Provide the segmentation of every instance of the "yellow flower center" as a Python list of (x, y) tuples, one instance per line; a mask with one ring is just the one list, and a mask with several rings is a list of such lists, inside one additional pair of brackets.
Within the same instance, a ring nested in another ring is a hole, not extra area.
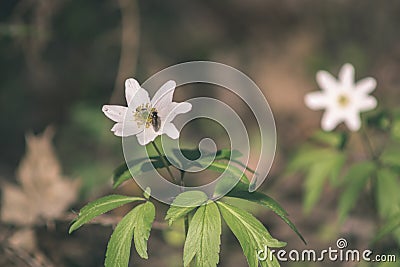
[(153, 112), (157, 112), (157, 110), (156, 109), (151, 107), (149, 102), (145, 104), (142, 104), (136, 108), (136, 110), (134, 113), (134, 119), (137, 123), (138, 127), (145, 125), (146, 128), (149, 128), (151, 125), (152, 120), (151, 115)]
[(340, 94), (337, 100), (338, 102), (341, 107), (345, 107), (349, 105), (350, 99), (349, 100), (348, 96), (342, 94), (341, 96)]

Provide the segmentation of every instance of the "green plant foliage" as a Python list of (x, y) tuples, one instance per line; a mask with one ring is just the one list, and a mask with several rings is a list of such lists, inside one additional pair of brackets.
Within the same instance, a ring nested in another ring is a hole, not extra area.
[(219, 211), (216, 204), (214, 202), (210, 202), (198, 208), (190, 223), (186, 240), (184, 246), (184, 252), (183, 256), (184, 266), (189, 266), (190, 262), (195, 258), (196, 267), (215, 267), (219, 261), (221, 226), (221, 220)]
[[(214, 196), (207, 196), (203, 191), (187, 191), (178, 195), (168, 209), (165, 219), (170, 226), (179, 219), (185, 217), (185, 228), (187, 233), (184, 245), (183, 261), (185, 266), (193, 264), (202, 267), (215, 267), (219, 261), (221, 226), (221, 214), (229, 227), (237, 238), (251, 267), (258, 266), (257, 250), (263, 250), (266, 245), (270, 248), (286, 246), (286, 244), (273, 238), (261, 222), (248, 212), (235, 206), (221, 202), (214, 202), (209, 199), (217, 196), (229, 185), (228, 198), (241, 199), (253, 202), (268, 208), (274, 212), (292, 228), (305, 243), (304, 239), (294, 225), (288, 218), (288, 214), (275, 200), (264, 194), (257, 192), (249, 192), (249, 180), (243, 171), (255, 172), (245, 166), (237, 159), (242, 156), (240, 152), (223, 149), (218, 151), (212, 163), (205, 154), (204, 163), (200, 160), (196, 164), (203, 165), (207, 164), (207, 169), (226, 174), (216, 185)], [(105, 263), (106, 267), (117, 266), (126, 267), (129, 263), (132, 239), (133, 238), (136, 250), (140, 257), (147, 259), (147, 242), (155, 215), (155, 207), (149, 200), (151, 196), (151, 189), (147, 188), (144, 194), (144, 198), (139, 198), (116, 195), (104, 197), (89, 204), (82, 209), (80, 214), (71, 227), (70, 233), (96, 216), (127, 203), (139, 200), (147, 201), (131, 210), (119, 223), (113, 233), (108, 243)], [(164, 164), (173, 165), (163, 156), (152, 156), (148, 158), (138, 159), (118, 167), (113, 174), (114, 189), (133, 176), (141, 174), (154, 168), (165, 168)], [(201, 156), (198, 150), (181, 150), (182, 154), (189, 159), (197, 159)], [(279, 266), (277, 259), (273, 257), (260, 262), (261, 266)]]
[(201, 191), (189, 191), (180, 194), (177, 196), (168, 210), (166, 215), (165, 220), (168, 220), (170, 226), (175, 220), (176, 220), (184, 216), (193, 210), (197, 207), (205, 203), (208, 199), (207, 195)]
[(400, 169), (400, 146), (398, 145), (390, 145), (392, 146), (388, 146), (382, 153), (380, 157), (380, 161), (384, 164), (390, 167), (394, 167), (395, 168)]
[(391, 217), (384, 225), (378, 232), (375, 236), (373, 243), (374, 243), (381, 239), (385, 236), (391, 233), (400, 227), (400, 212)]
[(305, 188), (304, 209), (306, 213), (309, 213), (319, 199), (325, 184), (327, 178), (330, 178), (332, 184), (336, 185), (340, 184), (338, 178), (344, 163), (346, 159), (346, 155), (337, 149), (316, 147), (314, 146), (305, 146), (298, 152), (290, 163), (288, 169), (289, 173), (296, 172), (301, 172), (305, 173)]
[(392, 140), (400, 141), (400, 116), (397, 116), (392, 122), (391, 133), (391, 137), (394, 139)]
[(81, 209), (78, 216), (74, 221), (69, 230), (69, 233), (71, 233), (82, 226), (84, 224), (88, 222), (97, 216), (98, 216), (123, 205), (129, 203), (136, 201), (145, 200), (144, 198), (138, 197), (132, 197), (120, 195), (108, 195), (110, 196), (103, 197), (92, 202), (91, 202)]
[(290, 220), (288, 217), (288, 213), (279, 205), (279, 203), (270, 197), (260, 192), (249, 192), (246, 186), (240, 183), (231, 191), (226, 195), (229, 197), (239, 198), (240, 199), (253, 202), (268, 208), (272, 210), (276, 214), (286, 223), (287, 223), (292, 230), (297, 234), (302, 241), (306, 244), (305, 240), (296, 227)]
[(340, 197), (339, 202), (339, 217), (342, 222), (347, 216), (348, 212), (352, 209), (356, 202), (358, 198), (366, 183), (376, 169), (375, 163), (369, 161), (365, 161), (353, 165), (349, 170), (344, 179), (346, 182), (346, 186), (345, 190)]
[(389, 129), (390, 123), (390, 115), (388, 110), (380, 110), (372, 114), (370, 114), (366, 120), (367, 125), (381, 130), (383, 131), (387, 131)]
[(398, 179), (398, 174), (392, 170), (387, 168), (383, 168), (385, 169), (380, 169), (377, 173), (376, 193), (376, 197), (378, 210), (381, 216), (385, 218), (391, 217), (394, 214), (400, 211), (400, 195), (398, 192), (400, 185)]
[(311, 140), (317, 143), (321, 143), (321, 144), (330, 146), (335, 148), (342, 149), (346, 145), (348, 137), (346, 133), (344, 132), (337, 133), (335, 132), (328, 132), (320, 130), (319, 129), (311, 138)]
[[(138, 159), (128, 162), (128, 164), (124, 163), (115, 169), (112, 176), (113, 180), (113, 188), (116, 189), (124, 182), (131, 179), (133, 175), (134, 176), (139, 175), (145, 172), (153, 169), (153, 167), (158, 169), (164, 167), (163, 160), (158, 156), (153, 156), (155, 157), (143, 158)], [(171, 164), (165, 156), (164, 159), (170, 166)]]
[[(160, 156), (152, 156), (148, 158), (142, 158), (138, 159), (128, 162), (128, 164), (124, 163), (115, 169), (112, 176), (113, 180), (113, 188), (116, 189), (124, 182), (131, 179), (134, 176), (136, 176), (153, 169), (153, 167), (157, 169), (165, 167), (163, 160)], [(243, 167), (240, 161), (234, 160), (242, 155), (240, 152), (235, 150), (231, 153), (228, 149), (217, 150), (214, 160), (207, 168), (221, 173), (226, 170), (229, 174), (235, 177), (241, 177), (245, 182), (249, 183), (248, 179), (241, 169), (233, 165), (223, 161), (223, 160), (227, 160), (232, 159), (232, 161)], [(197, 150), (192, 150), (186, 149), (182, 150), (182, 154), (190, 160), (197, 160), (200, 156), (200, 152)], [(169, 159), (164, 156), (164, 159), (170, 167), (172, 162), (169, 162)], [(202, 166), (201, 162), (194, 164), (199, 167)], [(207, 154), (203, 160), (207, 161)], [(173, 153), (177, 153), (176, 151)]]
[(150, 202), (146, 202), (146, 203), (139, 205), (133, 209), (119, 222), (112, 235), (108, 243), (105, 262), (105, 267), (127, 267), (129, 263), (130, 251), (131, 251), (132, 237), (133, 237), (136, 250), (140, 257), (146, 259), (148, 258), (147, 249), (147, 241), (149, 237), (152, 224), (155, 217), (155, 206)]
[(286, 243), (279, 241), (271, 236), (263, 224), (252, 215), (246, 211), (222, 202), (218, 200), (217, 204), (224, 220), (238, 240), (242, 248), (250, 267), (258, 267), (259, 263), (263, 266), (280, 266), (275, 257), (271, 262), (268, 256), (266, 261), (259, 262), (256, 252), (266, 246), (269, 248), (284, 247)]

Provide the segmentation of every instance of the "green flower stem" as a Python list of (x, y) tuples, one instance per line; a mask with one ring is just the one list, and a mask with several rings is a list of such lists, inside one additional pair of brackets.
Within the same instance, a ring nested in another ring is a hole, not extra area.
[(178, 184), (177, 180), (176, 180), (171, 171), (171, 169), (170, 169), (168, 164), (161, 152), (154, 141), (151, 142), (156, 151), (160, 157), (169, 174), (171, 178), (174, 182), (176, 184)]
[[(178, 182), (175, 178), (171, 171), (167, 162), (164, 157), (161, 153), (160, 149), (159, 149), (154, 141), (150, 142), (152, 143), (154, 148), (157, 152), (157, 153), (160, 157), (164, 165), (167, 169), (168, 172), (175, 184), (178, 184)], [(188, 234), (189, 228), (189, 215), (187, 214), (184, 219), (185, 223), (185, 239), (186, 239)], [(185, 171), (182, 171), (181, 169), (181, 176), (180, 183), (179, 183), (182, 187), (185, 186), (184, 175), (185, 177)], [(190, 263), (189, 266), (190, 267)]]
[(365, 148), (367, 152), (368, 153), (369, 153), (373, 161), (377, 162), (378, 164), (378, 158), (376, 154), (366, 130), (364, 126), (363, 126), (360, 133), (361, 135), (362, 140)]
[[(371, 206), (375, 215), (374, 217), (375, 225), (379, 226), (380, 223), (379, 220), (377, 202), (376, 196), (375, 194), (375, 190), (377, 190), (377, 170), (376, 170), (371, 174), (370, 187), (369, 193), (370, 193)], [(363, 124), (362, 128), (361, 129), (361, 136), (366, 152), (370, 154), (371, 160), (376, 163), (377, 167), (378, 166), (382, 165), (380, 163), (379, 157), (376, 153), (373, 147), (367, 132), (366, 129)]]
[[(160, 157), (169, 174), (171, 178), (174, 182), (176, 184), (178, 184), (178, 182), (173, 175), (171, 169), (170, 169), (168, 164), (161, 152), (154, 141), (151, 142), (154, 148)], [(184, 219), (185, 237), (187, 237), (189, 225), (189, 217), (187, 214)], [(183, 188), (184, 184), (184, 179), (185, 171), (181, 171), (180, 184)]]
[[(185, 237), (186, 237), (188, 233), (189, 223), (189, 214), (188, 214), (184, 216), (184, 223)], [(185, 171), (181, 170), (181, 172), (180, 183), (181, 187), (183, 187), (185, 186), (184, 179)], [(183, 192), (183, 188), (182, 188), (181, 189), (182, 193)]]

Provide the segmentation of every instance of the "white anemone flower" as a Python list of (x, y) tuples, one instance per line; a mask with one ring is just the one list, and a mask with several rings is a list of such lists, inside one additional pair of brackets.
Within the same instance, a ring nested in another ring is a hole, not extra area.
[(125, 95), (128, 106), (110, 105), (104, 105), (102, 109), (105, 115), (116, 123), (111, 130), (117, 136), (124, 137), (136, 135), (140, 145), (145, 145), (154, 140), (159, 135), (165, 134), (174, 139), (179, 138), (179, 133), (172, 121), (177, 115), (189, 112), (193, 106), (187, 102), (175, 103), (172, 100), (176, 85), (175, 81), (170, 80), (160, 87), (151, 101), (147, 91), (141, 87), (135, 79), (130, 78), (125, 81)]
[(360, 113), (366, 111), (374, 109), (377, 105), (377, 101), (374, 96), (369, 95), (376, 87), (377, 83), (375, 79), (371, 77), (365, 78), (355, 83), (354, 78), (354, 68), (351, 64), (347, 63), (340, 69), (338, 81), (329, 73), (325, 71), (318, 71), (316, 75), (317, 82), (322, 91), (309, 93), (305, 97), (305, 103), (310, 109), (315, 110), (325, 109), (321, 122), (322, 129), (326, 131), (332, 131), (339, 123), (344, 122), (351, 131), (358, 131), (361, 126), (361, 122)]

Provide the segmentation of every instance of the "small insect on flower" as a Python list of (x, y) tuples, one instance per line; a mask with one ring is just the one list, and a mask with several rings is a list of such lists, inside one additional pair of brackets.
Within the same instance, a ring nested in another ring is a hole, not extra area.
[(125, 91), (128, 107), (112, 105), (104, 105), (102, 109), (105, 115), (116, 123), (111, 130), (115, 135), (124, 137), (133, 135), (137, 136), (139, 144), (145, 145), (154, 140), (159, 135), (166, 134), (171, 138), (176, 139), (179, 137), (179, 133), (172, 121), (177, 115), (189, 112), (193, 106), (189, 103), (185, 102), (177, 103), (172, 101), (174, 91), (177, 84), (172, 80), (165, 83), (155, 94), (151, 101), (146, 90), (141, 87), (135, 79), (130, 78), (125, 81)]
[(161, 120), (159, 116), (158, 117), (158, 112), (156, 111), (152, 111), (151, 114), (151, 123), (155, 132), (158, 132), (161, 126)]

